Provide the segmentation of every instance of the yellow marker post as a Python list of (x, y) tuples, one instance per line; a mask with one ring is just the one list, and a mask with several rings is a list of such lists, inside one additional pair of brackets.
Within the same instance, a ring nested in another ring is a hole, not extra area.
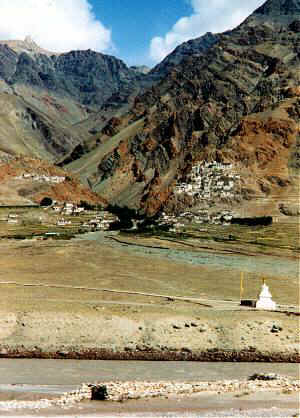
[(243, 296), (244, 290), (243, 284), (244, 282), (244, 272), (241, 272), (240, 288), (240, 299), (241, 301)]

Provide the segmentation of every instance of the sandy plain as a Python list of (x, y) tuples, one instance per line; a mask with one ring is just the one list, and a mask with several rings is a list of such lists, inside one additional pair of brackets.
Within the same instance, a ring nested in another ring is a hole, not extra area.
[[(3, 359), (11, 357), (45, 358), (163, 360), (254, 361), (299, 362), (299, 271), (298, 254), (295, 248), (261, 247), (256, 244), (249, 247), (246, 243), (221, 242), (201, 240), (162, 240), (157, 237), (146, 237), (108, 233), (88, 234), (69, 241), (0, 240), (0, 355)], [(297, 392), (285, 393), (284, 389), (260, 391), (238, 391), (234, 393), (205, 393), (190, 395), (172, 395), (167, 398), (144, 399), (113, 403), (83, 402), (71, 408), (25, 409), (2, 410), (1, 416), (170, 416), (269, 416), (293, 417), (299, 409), (299, 396)], [(262, 277), (266, 278), (278, 307), (275, 312), (261, 311), (240, 306), (240, 272), (244, 272), (244, 298), (255, 299), (261, 289)], [(18, 394), (7, 387), (2, 390), (2, 399), (38, 401), (44, 396), (36, 390)], [(268, 232), (261, 235), (268, 240)]]
[[(0, 356), (5, 357), (13, 356), (60, 358), (147, 359), (252, 360), (299, 361), (299, 285), (297, 256), (291, 253), (283, 256), (268, 254), (237, 254), (233, 252), (224, 252), (224, 247), (206, 250), (187, 247), (187, 242), (158, 243), (155, 238), (143, 238), (125, 237), (104, 233), (95, 233), (68, 241), (1, 240), (0, 281), (1, 290), (0, 311)], [(267, 273), (267, 280), (279, 309), (275, 313), (240, 307), (240, 276), (245, 269), (244, 298), (256, 298), (260, 290), (265, 269)]]

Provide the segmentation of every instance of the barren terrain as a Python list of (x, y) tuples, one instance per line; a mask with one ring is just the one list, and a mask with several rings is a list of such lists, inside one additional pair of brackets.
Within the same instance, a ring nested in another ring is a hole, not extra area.
[[(1, 416), (48, 416), (127, 416), (179, 416), (219, 416), (273, 416), (294, 417), (299, 407), (298, 391), (299, 387), (299, 365), (294, 364), (262, 363), (199, 363), (195, 362), (103, 361), (3, 359), (0, 362), (1, 377), (0, 392), (0, 406)], [(91, 399), (91, 387), (99, 387), (104, 384), (107, 388), (108, 400), (99, 402)], [(251, 380), (258, 369), (261, 376), (274, 378), (268, 381)], [(89, 385), (82, 382), (98, 382)]]
[[(107, 231), (82, 236), (72, 241), (1, 240), (0, 278), (1, 294), (0, 344), (2, 356), (94, 358), (189, 359), (215, 360), (220, 359), (299, 361), (299, 322), (297, 314), (299, 302), (298, 260), (296, 252), (288, 248), (280, 255), (278, 250), (263, 254), (253, 250), (247, 255), (245, 242), (239, 249), (210, 241), (208, 250), (195, 245), (195, 241), (162, 241), (157, 238), (114, 235)], [(266, 278), (278, 307), (276, 313), (240, 307), (240, 276), (244, 271), (244, 298), (256, 299), (261, 288), (262, 278)]]

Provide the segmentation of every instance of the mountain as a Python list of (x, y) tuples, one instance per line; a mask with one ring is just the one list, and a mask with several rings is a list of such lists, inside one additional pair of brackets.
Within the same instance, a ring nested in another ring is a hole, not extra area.
[[(209, 161), (218, 161), (225, 164), (232, 164), (234, 174), (240, 178), (240, 189), (236, 204), (246, 199), (277, 196), (279, 197), (295, 186), (293, 175), (299, 175), (299, 79), (300, 67), (299, 32), (299, 0), (269, 0), (233, 31), (228, 31), (215, 37), (207, 36), (211, 41), (207, 49), (190, 48), (186, 45), (181, 47), (183, 51), (187, 49), (192, 51), (184, 55), (183, 61), (176, 61), (177, 52), (149, 74), (163, 68), (164, 76), (154, 85), (135, 98), (132, 107), (116, 119), (112, 118), (99, 136), (99, 146), (79, 159), (70, 163), (68, 168), (73, 170), (98, 193), (110, 203), (129, 207), (151, 216), (164, 207), (176, 208), (176, 203), (191, 206), (189, 199), (175, 203), (174, 189), (176, 182), (184, 180), (194, 165)], [(193, 46), (199, 41), (188, 44)], [(212, 206), (218, 202), (211, 201)]]
[[(145, 66), (128, 68), (122, 61), (114, 57), (89, 50), (85, 51), (73, 51), (62, 54), (47, 51), (39, 47), (29, 36), (23, 40), (0, 41), (0, 94), (5, 94), (4, 101), (9, 94), (8, 102), (15, 102), (25, 110), (14, 117), (7, 117), (6, 110), (1, 118), (0, 141), (0, 149), (16, 153), (23, 153), (41, 158), (49, 158), (55, 161), (68, 161), (95, 147), (99, 141), (93, 138), (93, 134), (98, 133), (102, 136), (102, 129), (109, 133), (119, 117), (127, 112), (137, 96), (160, 80), (166, 69), (178, 62), (192, 49), (191, 45), (195, 43), (203, 50), (209, 43), (212, 36), (207, 35), (203, 41), (191, 42), (177, 49), (162, 66), (151, 71)], [(7, 134), (11, 135), (8, 147), (7, 143)], [(18, 127), (17, 131), (12, 128), (14, 122)], [(27, 119), (32, 120), (32, 124), (28, 123)], [(19, 114), (27, 116), (19, 118)]]
[[(44, 102), (45, 111), (38, 105), (30, 104), (20, 96), (16, 94), (10, 94), (0, 89), (0, 151), (5, 152), (11, 155), (21, 155), (42, 158), (54, 162), (61, 159), (62, 156), (70, 152), (83, 139), (72, 128), (58, 118), (59, 112), (64, 112), (63, 104), (46, 95), (42, 98)], [(51, 113), (51, 108), (55, 109)], [(49, 101), (49, 106), (46, 105)]]
[(6, 73), (0, 74), (10, 86), (28, 85), (32, 88), (40, 89), (44, 89), (59, 95), (66, 96), (84, 105), (91, 106), (99, 106), (115, 92), (124, 86), (133, 82), (137, 79), (136, 73), (125, 65), (122, 61), (110, 56), (95, 52), (90, 50), (84, 51), (73, 51), (63, 54), (49, 56), (41, 53), (29, 54), (26, 52), (17, 53), (11, 49), (6, 45), (1, 45), (2, 53), (8, 56), (9, 66), (9, 70), (5, 65)]
[(172, 52), (160, 63), (154, 67), (151, 72), (152, 77), (159, 79), (166, 75), (174, 68), (180, 64), (184, 60), (194, 55), (198, 56), (204, 53), (214, 45), (219, 39), (218, 35), (209, 32), (204, 35), (198, 38), (190, 40), (181, 44)]
[[(163, 209), (176, 212), (198, 206), (204, 202), (185, 193), (179, 196), (175, 186), (188, 180), (193, 166), (215, 161), (231, 169), (230, 176), (238, 179), (238, 192), (231, 198), (222, 194), (212, 197), (205, 197), (205, 204), (212, 207), (224, 204), (249, 209), (251, 201), (276, 202), (295, 192), (300, 168), (299, 119), (300, 115), (299, 74), (300, 0), (268, 0), (234, 30), (218, 34), (208, 33), (199, 38), (183, 43), (151, 71), (144, 68), (128, 68), (120, 59), (88, 50), (57, 54), (42, 50), (30, 39), (0, 42), (0, 138), (0, 157), (6, 159), (18, 155), (47, 160), (75, 173), (85, 185), (98, 194), (101, 201), (134, 209), (142, 215), (152, 216)], [(214, 163), (210, 171), (205, 171), (208, 180), (214, 176)]]
[(140, 74), (144, 74), (144, 75), (148, 74), (151, 70), (148, 66), (142, 65), (140, 66), (131, 66), (130, 68), (136, 72), (136, 73)]
[[(81, 128), (86, 134), (89, 133), (97, 134), (95, 140), (87, 141), (95, 144), (95, 141), (102, 142), (106, 139), (106, 132), (110, 131), (112, 126), (115, 133), (119, 132), (122, 128), (122, 124), (116, 126), (116, 120), (119, 120), (120, 116), (124, 115), (134, 103), (136, 97), (154, 86), (174, 68), (185, 59), (194, 55), (198, 56), (205, 53), (213, 44), (217, 42), (219, 36), (209, 33), (198, 38), (191, 40), (180, 45), (172, 52), (159, 64), (152, 69), (152, 70), (145, 66), (137, 67), (131, 67), (137, 74), (142, 75), (134, 86), (123, 86), (117, 92), (112, 94), (95, 113), (91, 114), (88, 118), (78, 124), (78, 128)], [(67, 158), (68, 162), (73, 159), (78, 157), (77, 149), (74, 154)], [(86, 152), (90, 149), (90, 146), (88, 143), (85, 147)]]
[(11, 49), (18, 54), (24, 53), (23, 52), (33, 56), (37, 54), (41, 54), (49, 56), (55, 55), (59, 55), (58, 53), (49, 51), (38, 46), (30, 36), (28, 36), (23, 40), (7, 40), (1, 41), (0, 39), (0, 45), (6, 45)]
[(142, 76), (126, 66), (122, 61), (116, 58), (89, 50), (85, 51), (73, 51), (63, 54), (56, 54), (44, 50), (34, 43), (29, 37), (22, 41), (0, 41), (0, 100), (7, 103), (0, 116), (0, 150), (16, 154), (21, 154), (59, 161), (69, 154), (76, 146), (84, 141), (87, 131), (74, 128), (76, 124), (86, 119), (98, 109), (109, 98), (120, 90), (133, 90)]
[(300, 4), (300, 0), (269, 0), (265, 3), (254, 12), (253, 16), (257, 16), (260, 15), (265, 16), (269, 16), (273, 19), (281, 21), (285, 23), (288, 21), (284, 18), (289, 17), (289, 20), (293, 20), (296, 16), (295, 15), (299, 14)]

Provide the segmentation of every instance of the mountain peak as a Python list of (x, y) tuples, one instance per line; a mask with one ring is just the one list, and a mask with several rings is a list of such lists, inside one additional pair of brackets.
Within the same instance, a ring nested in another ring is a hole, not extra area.
[(284, 15), (300, 14), (300, 0), (267, 0), (264, 4), (255, 11), (254, 14), (273, 16)]
[(151, 70), (148, 66), (144, 65), (140, 65), (136, 66), (131, 66), (130, 68), (138, 74), (144, 74), (144, 75), (148, 74)]
[(6, 40), (0, 41), (0, 44), (5, 44), (13, 50), (18, 54), (19, 54), (24, 52), (30, 55), (38, 54), (42, 54), (50, 56), (55, 55), (60, 55), (57, 53), (46, 50), (42, 48), (33, 40), (31, 36), (27, 35), (24, 40)]
[(25, 43), (32, 44), (36, 44), (33, 40), (33, 38), (29, 35), (27, 35), (24, 40)]
[(245, 20), (240, 27), (244, 27), (244, 25), (256, 26), (266, 23), (277, 26), (277, 30), (281, 27), (286, 27), (294, 22), (300, 21), (300, 0), (267, 0), (264, 4), (257, 9)]

